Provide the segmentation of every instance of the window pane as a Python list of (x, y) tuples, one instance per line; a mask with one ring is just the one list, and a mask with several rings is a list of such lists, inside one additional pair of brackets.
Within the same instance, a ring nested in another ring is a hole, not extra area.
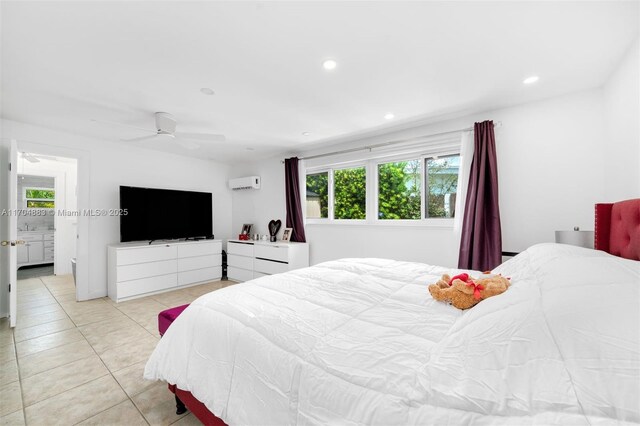
[(420, 164), (420, 160), (409, 160), (411, 161), (393, 162), (378, 165), (378, 219), (421, 219), (421, 187)]
[(455, 217), (455, 209), (460, 157), (459, 155), (445, 157), (426, 159), (426, 185), (428, 189), (426, 194), (427, 200), (427, 207), (426, 216), (433, 218), (448, 218)]
[(306, 218), (328, 218), (328, 172), (321, 172), (323, 173), (309, 174), (306, 178)]
[(26, 189), (26, 198), (45, 199), (55, 199), (55, 191), (53, 190), (30, 189), (29, 189)]
[(47, 208), (51, 209), (55, 207), (55, 205), (54, 201), (43, 201), (27, 200), (27, 208)]
[(366, 172), (364, 167), (359, 167), (355, 168), (334, 170), (334, 219), (366, 219)]

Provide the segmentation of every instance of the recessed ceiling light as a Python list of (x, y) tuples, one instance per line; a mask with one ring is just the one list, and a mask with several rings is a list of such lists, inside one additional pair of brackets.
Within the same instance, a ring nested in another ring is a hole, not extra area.
[(309, 136), (310, 134), (310, 132), (303, 132), (302, 135), (305, 136)]
[(337, 67), (337, 63), (335, 60), (331, 59), (328, 59), (324, 61), (322, 65), (325, 70), (333, 70)]
[(539, 79), (539, 77), (534, 75), (534, 76), (527, 77), (527, 78), (523, 80), (523, 84), (532, 84), (538, 81)]
[(205, 87), (200, 89), (200, 92), (205, 95), (214, 95), (215, 92), (210, 88)]
[(384, 115), (384, 117), (386, 120), (390, 120), (395, 118), (395, 115), (392, 113), (388, 113)]

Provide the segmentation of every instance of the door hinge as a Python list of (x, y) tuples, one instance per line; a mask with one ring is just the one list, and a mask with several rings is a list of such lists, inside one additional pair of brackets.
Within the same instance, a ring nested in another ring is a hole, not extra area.
[(12, 164), (10, 161), (9, 166), (9, 170), (10, 172), (12, 168)]
[(11, 284), (9, 284), (8, 289), (9, 292), (11, 292)]

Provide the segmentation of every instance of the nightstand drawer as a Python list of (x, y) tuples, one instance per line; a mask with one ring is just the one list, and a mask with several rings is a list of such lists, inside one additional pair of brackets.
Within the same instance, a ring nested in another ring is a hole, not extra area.
[(284, 262), (288, 262), (288, 246), (267, 246), (259, 245), (255, 247), (255, 257), (270, 260), (274, 260)]

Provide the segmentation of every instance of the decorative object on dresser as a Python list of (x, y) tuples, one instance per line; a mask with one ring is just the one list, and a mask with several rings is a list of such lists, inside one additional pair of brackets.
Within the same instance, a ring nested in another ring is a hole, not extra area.
[(108, 245), (108, 294), (110, 298), (117, 302), (189, 286), (220, 279), (222, 275), (222, 240), (201, 240), (199, 241), (184, 241), (150, 245), (146, 242), (140, 243), (124, 243)]
[(557, 243), (573, 245), (593, 249), (594, 247), (594, 231), (581, 231), (577, 225), (572, 231), (555, 231), (555, 242)]
[(282, 241), (289, 241), (291, 237), (292, 232), (292, 228), (285, 228), (285, 231), (284, 229), (283, 234)]
[(282, 222), (279, 220), (271, 220), (268, 225), (268, 227), (270, 235), (270, 241), (272, 242), (276, 242), (277, 240), (277, 232), (278, 234), (280, 227), (281, 229)]
[(271, 275), (309, 266), (309, 243), (283, 242), (272, 243), (267, 241), (245, 241), (233, 240), (228, 240), (227, 246), (228, 278), (235, 281), (247, 281), (267, 275)]

